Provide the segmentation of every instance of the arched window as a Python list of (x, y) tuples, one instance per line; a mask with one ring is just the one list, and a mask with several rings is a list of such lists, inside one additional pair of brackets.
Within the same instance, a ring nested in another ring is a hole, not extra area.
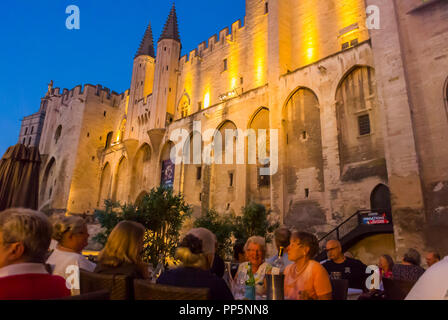
[(62, 131), (62, 127), (60, 124), (56, 130), (54, 138), (55, 140), (55, 144), (57, 144), (59, 139), (60, 139)]
[(107, 135), (105, 147), (106, 149), (110, 147), (111, 146), (111, 142), (113, 137), (113, 132), (109, 132)]
[(30, 134), (33, 134), (34, 130), (34, 127), (31, 127), (31, 131)]
[(28, 126), (27, 128), (26, 126), (24, 135), (27, 135), (28, 131)]

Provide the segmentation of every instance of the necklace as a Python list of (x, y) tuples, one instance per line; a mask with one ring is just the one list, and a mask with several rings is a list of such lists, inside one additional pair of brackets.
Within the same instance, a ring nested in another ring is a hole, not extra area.
[(297, 269), (297, 265), (294, 266), (294, 278), (296, 278), (300, 276), (306, 269), (309, 263), (309, 261), (307, 261), (303, 267), (298, 271)]

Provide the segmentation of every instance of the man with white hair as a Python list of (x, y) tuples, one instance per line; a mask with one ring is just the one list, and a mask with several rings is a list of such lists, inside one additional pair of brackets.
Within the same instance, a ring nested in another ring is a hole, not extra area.
[(45, 260), (51, 240), (52, 227), (47, 217), (42, 213), (26, 209), (9, 209), (0, 213), (0, 300), (44, 300), (60, 298), (70, 296), (70, 290), (67, 288), (65, 279), (61, 277), (50, 275), (45, 267)]

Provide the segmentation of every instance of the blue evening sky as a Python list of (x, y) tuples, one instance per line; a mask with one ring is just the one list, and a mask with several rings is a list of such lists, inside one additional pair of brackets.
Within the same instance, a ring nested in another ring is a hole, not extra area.
[[(55, 87), (71, 89), (79, 84), (100, 84), (120, 93), (129, 88), (131, 77), (133, 59), (149, 21), (151, 21), (156, 45), (172, 5), (172, 1), (134, 0), (14, 0), (2, 2), (0, 10), (0, 122), (1, 129), (0, 140), (0, 157), (8, 147), (17, 143), (22, 118), (38, 111), (41, 97), (45, 95), (48, 83), (53, 79)], [(183, 55), (196, 48), (199, 43), (206, 40), (238, 19), (243, 19), (245, 14), (245, 0), (175, 0), (176, 4)], [(77, 5), (80, 10), (80, 30), (68, 30), (65, 25), (68, 16), (65, 12), (68, 5)]]

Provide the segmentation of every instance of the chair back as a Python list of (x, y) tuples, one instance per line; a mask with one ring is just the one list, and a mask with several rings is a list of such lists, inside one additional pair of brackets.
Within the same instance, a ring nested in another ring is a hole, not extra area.
[(396, 280), (384, 278), (385, 279), (382, 279), (384, 287), (385, 294), (385, 298), (388, 300), (404, 300), (415, 284), (416, 282), (407, 281), (401, 280)]
[(80, 270), (80, 286), (81, 294), (93, 293), (104, 290), (108, 291), (110, 295), (110, 300), (133, 300), (133, 295), (132, 280), (130, 277), (123, 275), (119, 275), (101, 274), (89, 272), (84, 270)]
[(110, 300), (110, 295), (109, 291), (105, 290), (101, 290), (101, 291), (89, 293), (74, 296), (64, 297), (66, 298), (56, 299), (59, 300), (83, 300), (87, 301), (91, 300), (93, 301), (98, 300), (103, 301)]
[(347, 300), (348, 293), (349, 281), (345, 279), (331, 279), (332, 291), (332, 296), (333, 300)]
[(134, 282), (134, 294), (135, 300), (209, 300), (209, 288), (191, 288), (171, 286), (150, 283), (149, 281), (145, 280), (139, 280), (135, 279)]

